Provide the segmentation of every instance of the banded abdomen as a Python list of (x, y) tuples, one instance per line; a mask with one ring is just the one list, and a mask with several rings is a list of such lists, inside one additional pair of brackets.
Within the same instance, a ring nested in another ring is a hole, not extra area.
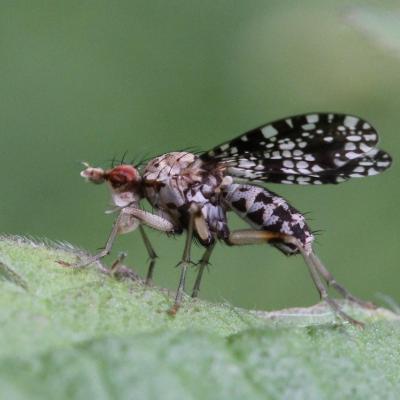
[[(314, 239), (313, 235), (305, 220), (304, 216), (298, 211), (287, 203), (283, 198), (261, 187), (247, 184), (230, 184), (223, 192), (225, 204), (256, 230), (266, 230), (280, 233), (294, 237), (300, 242), (306, 251), (311, 250), (311, 245)], [(297, 253), (299, 251), (294, 245), (275, 240), (272, 244), (284, 253), (288, 255)]]

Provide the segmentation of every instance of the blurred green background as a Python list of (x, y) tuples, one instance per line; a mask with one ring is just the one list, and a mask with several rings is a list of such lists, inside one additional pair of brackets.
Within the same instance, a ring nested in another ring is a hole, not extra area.
[[(128, 150), (128, 158), (148, 156), (192, 146), (204, 150), (265, 122), (293, 114), (314, 111), (348, 112), (364, 117), (377, 127), (381, 135), (381, 146), (399, 159), (400, 93), (400, 23), (398, 1), (362, 1), (324, 1), (160, 1), (38, 1), (4, 1), (0, 3), (0, 81), (1, 99), (0, 118), (2, 199), (0, 203), (0, 230), (7, 233), (24, 234), (69, 241), (92, 251), (104, 244), (114, 218), (103, 214), (110, 198), (104, 186), (85, 185), (79, 175), (81, 159), (104, 167)], [(399, 166), (395, 166), (382, 176), (352, 181), (339, 186), (305, 187), (270, 186), (308, 216), (313, 229), (324, 230), (318, 238), (317, 252), (338, 279), (359, 296), (375, 300), (380, 291), (400, 302), (398, 253), (399, 241)], [(268, 246), (230, 248), (220, 245), (215, 252), (210, 272), (203, 281), (202, 297), (241, 306), (265, 309), (313, 304), (317, 301), (317, 295), (301, 257), (286, 258)], [(183, 248), (183, 238), (171, 239), (152, 231), (151, 238), (160, 257), (156, 272), (156, 284), (176, 288), (179, 271), (175, 267)], [(147, 255), (136, 232), (120, 238), (114, 252), (129, 251), (129, 263), (144, 275)], [(194, 249), (194, 260), (200, 256), (201, 248)]]

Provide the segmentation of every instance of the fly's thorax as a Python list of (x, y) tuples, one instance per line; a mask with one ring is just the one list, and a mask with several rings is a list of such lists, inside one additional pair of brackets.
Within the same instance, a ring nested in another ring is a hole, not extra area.
[[(226, 187), (223, 194), (224, 200), (228, 206), (250, 224), (253, 228), (281, 233), (285, 235), (293, 237), (299, 241), (306, 251), (311, 250), (311, 245), (314, 239), (312, 233), (305, 220), (304, 216), (281, 197), (259, 186), (242, 184), (233, 184)], [(296, 249), (291, 245), (282, 245), (277, 243), (278, 248), (288, 254), (296, 252)]]
[[(225, 237), (227, 231), (225, 213), (220, 201), (222, 183), (224, 178), (222, 171), (218, 168), (211, 168), (202, 161), (194, 154), (185, 152), (176, 152), (165, 154), (150, 161), (143, 170), (143, 187), (145, 196), (154, 207), (169, 215), (176, 225), (186, 228), (190, 217), (190, 207), (194, 204), (200, 209), (211, 235), (216, 234), (219, 237)], [(206, 240), (201, 241), (204, 245), (213, 240), (211, 236)]]
[(143, 178), (147, 181), (157, 181), (161, 182), (168, 179), (173, 176), (184, 176), (189, 177), (193, 180), (198, 179), (197, 175), (198, 175), (200, 163), (198, 162), (198, 158), (195, 154), (187, 152), (170, 152), (172, 153), (167, 153), (153, 159), (146, 165), (143, 171)]
[(222, 174), (218, 169), (211, 170), (204, 168), (203, 162), (194, 154), (186, 152), (174, 152), (165, 154), (150, 161), (143, 170), (143, 184), (145, 196), (153, 206), (161, 208), (165, 210), (172, 209), (177, 209), (188, 206), (192, 203), (196, 203), (201, 207), (206, 203), (213, 200), (215, 194), (220, 192), (219, 188), (223, 179)]

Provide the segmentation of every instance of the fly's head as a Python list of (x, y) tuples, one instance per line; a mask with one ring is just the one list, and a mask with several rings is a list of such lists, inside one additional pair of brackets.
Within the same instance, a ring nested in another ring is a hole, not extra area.
[(93, 167), (86, 163), (84, 163), (85, 169), (80, 174), (86, 181), (98, 184), (106, 182), (110, 188), (114, 205), (118, 207), (125, 207), (134, 204), (138, 204), (142, 197), (141, 182), (141, 177), (138, 171), (134, 166), (127, 164), (122, 164), (107, 170), (97, 167)]

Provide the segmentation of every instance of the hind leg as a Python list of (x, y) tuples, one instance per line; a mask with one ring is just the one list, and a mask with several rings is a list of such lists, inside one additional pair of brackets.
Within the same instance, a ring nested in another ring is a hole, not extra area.
[[(238, 230), (231, 233), (227, 242), (232, 245), (239, 245), (260, 244), (278, 240), (296, 246), (303, 257), (306, 263), (315, 286), (320, 295), (321, 299), (329, 305), (336, 315), (349, 322), (359, 327), (363, 326), (363, 324), (342, 311), (338, 304), (334, 300), (330, 298), (326, 289), (321, 280), (320, 273), (326, 281), (330, 281), (332, 284), (333, 278), (329, 272), (319, 261), (317, 257), (310, 251), (307, 252), (298, 240), (294, 237), (277, 232), (273, 232), (264, 230)], [(355, 299), (352, 295), (335, 281), (335, 288), (340, 292), (341, 288), (344, 290), (343, 295), (350, 296)]]
[(326, 282), (328, 286), (330, 286), (336, 290), (340, 294), (345, 298), (363, 307), (370, 308), (377, 308), (373, 303), (364, 301), (356, 297), (349, 292), (345, 287), (338, 283), (330, 271), (325, 267), (317, 256), (312, 252), (310, 255), (317, 270)]
[(360, 322), (354, 319), (344, 312), (341, 309), (335, 301), (329, 297), (328, 293), (320, 278), (318, 271), (312, 260), (310, 260), (308, 255), (304, 254), (303, 255), (309, 270), (310, 274), (315, 285), (320, 295), (320, 298), (327, 303), (336, 314), (340, 317), (356, 326), (363, 327), (364, 325)]

